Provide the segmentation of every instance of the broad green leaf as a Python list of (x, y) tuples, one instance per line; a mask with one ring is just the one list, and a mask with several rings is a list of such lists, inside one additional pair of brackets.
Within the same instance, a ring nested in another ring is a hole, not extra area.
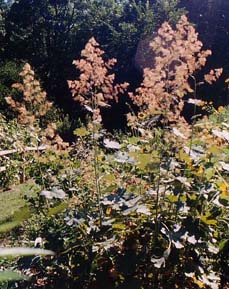
[(66, 203), (62, 203), (57, 206), (50, 209), (49, 208), (48, 215), (49, 216), (50, 216), (60, 213), (65, 210), (68, 206), (68, 204)]
[(103, 179), (107, 181), (112, 182), (116, 180), (116, 177), (112, 174), (107, 174), (103, 176)]
[(139, 153), (137, 154), (136, 154), (135, 158), (138, 163), (138, 168), (144, 170), (148, 164), (149, 165), (151, 162), (151, 156), (152, 158), (151, 154), (147, 154)]
[(137, 137), (132, 137), (128, 139), (128, 142), (131, 144), (137, 144), (139, 142), (139, 138)]
[(219, 249), (220, 251), (224, 249), (224, 248), (227, 244), (229, 242), (228, 239), (226, 239), (222, 240), (219, 244)]
[(195, 194), (189, 194), (189, 199), (193, 201), (195, 201), (197, 199), (197, 195)]
[(125, 230), (126, 228), (125, 224), (120, 223), (116, 223), (112, 225), (112, 228), (116, 230)]
[(87, 127), (80, 127), (82, 128), (78, 128), (74, 130), (74, 135), (81, 137), (87, 136), (89, 133), (86, 128)]
[(21, 222), (19, 221), (11, 221), (13, 222), (2, 223), (4, 224), (0, 225), (0, 233), (4, 233), (10, 231), (14, 228), (20, 225)]
[(128, 185), (126, 189), (127, 192), (130, 193), (135, 193), (135, 194), (139, 193), (141, 189), (139, 185)]
[(221, 153), (221, 149), (220, 148), (216, 146), (211, 146), (213, 147), (209, 147), (207, 151), (208, 153), (215, 154), (220, 154)]
[(182, 195), (180, 198), (180, 199), (182, 202), (186, 202), (187, 200), (187, 196), (186, 195)]
[(209, 219), (208, 220), (208, 215), (202, 215), (200, 218), (200, 220), (204, 223), (208, 225), (216, 225), (217, 224), (217, 220)]
[(166, 197), (171, 203), (175, 203), (178, 202), (178, 196), (170, 194), (171, 195), (167, 195)]
[(7, 232), (20, 225), (21, 222), (29, 218), (30, 214), (31, 214), (29, 209), (27, 208), (29, 207), (25, 207), (15, 212), (12, 219), (14, 219), (10, 222), (7, 222), (0, 225), (0, 233), (4, 233)]
[(113, 192), (116, 188), (117, 190), (117, 185), (111, 185), (106, 188), (104, 188), (106, 189), (102, 191), (104, 192)]
[(205, 177), (208, 179), (206, 180), (210, 180), (215, 174), (215, 170), (213, 168), (209, 168), (204, 171), (205, 175)]
[(1, 272), (0, 273), (0, 284), (1, 282), (12, 281), (26, 280), (30, 279), (26, 276), (13, 271), (3, 271)]
[(223, 148), (223, 152), (227, 155), (229, 155), (229, 148), (225, 147)]
[(31, 214), (31, 213), (28, 207), (24, 207), (14, 213), (13, 218), (13, 220), (17, 221), (21, 221), (21, 222), (29, 218)]
[(52, 255), (56, 254), (52, 251), (43, 249), (31, 248), (27, 248), (15, 247), (13, 248), (0, 248), (0, 257), (6, 257), (21, 256), (25, 256), (42, 255)]
[(187, 164), (193, 163), (192, 162), (192, 160), (188, 154), (186, 154), (182, 149), (179, 154), (179, 156), (180, 160), (186, 163)]

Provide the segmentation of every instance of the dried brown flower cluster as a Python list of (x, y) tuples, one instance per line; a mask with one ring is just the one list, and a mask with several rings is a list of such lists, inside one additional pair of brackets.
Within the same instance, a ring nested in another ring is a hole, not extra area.
[(81, 51), (81, 60), (74, 60), (73, 63), (80, 72), (79, 80), (69, 81), (68, 82), (69, 87), (73, 96), (74, 100), (78, 102), (82, 105), (86, 105), (86, 109), (93, 111), (93, 120), (97, 120), (101, 121), (100, 112), (100, 107), (108, 107), (110, 101), (114, 101), (118, 102), (119, 95), (124, 93), (128, 87), (128, 83), (118, 84), (114, 84), (115, 76), (114, 74), (109, 74), (109, 70), (113, 68), (114, 64), (116, 63), (116, 59), (111, 59), (106, 62), (102, 58), (104, 51), (99, 48), (99, 45), (93, 37), (92, 37), (86, 45), (84, 50)]
[(18, 121), (22, 124), (32, 124), (42, 116), (46, 115), (47, 111), (51, 108), (53, 104), (47, 100), (46, 92), (42, 91), (39, 81), (35, 79), (34, 75), (34, 71), (32, 70), (30, 64), (26, 63), (23, 68), (19, 76), (22, 76), (23, 82), (21, 83), (16, 83), (11, 86), (23, 94), (22, 99), (19, 101), (15, 100), (13, 97), (9, 96), (5, 98), (8, 104), (17, 114)]
[[(198, 33), (196, 33), (194, 27), (190, 25), (186, 16), (182, 16), (174, 30), (167, 22), (163, 23), (161, 27), (158, 31), (158, 35), (150, 44), (151, 47), (155, 56), (154, 68), (144, 68), (144, 78), (141, 86), (137, 89), (135, 94), (130, 93), (131, 100), (150, 115), (159, 113), (164, 115), (167, 120), (171, 123), (178, 123), (183, 121), (181, 114), (184, 104), (183, 96), (189, 93), (193, 93), (194, 92), (190, 84), (193, 82), (195, 72), (201, 69), (206, 63), (207, 57), (212, 54), (210, 50), (202, 50), (203, 43), (198, 40)], [(205, 80), (209, 82), (215, 81), (219, 77), (223, 70), (219, 69), (217, 70), (212, 70), (209, 75), (205, 76)]]
[(217, 80), (221, 75), (223, 71), (223, 69), (221, 68), (218, 69), (210, 70), (210, 72), (204, 76), (205, 81), (209, 84), (211, 84)]
[[(20, 75), (22, 78), (22, 83), (16, 83), (11, 86), (21, 93), (22, 93), (22, 97), (19, 102), (19, 100), (15, 100), (13, 97), (9, 96), (5, 98), (8, 104), (17, 114), (17, 118), (20, 123), (26, 125), (33, 125), (36, 121), (41, 119), (41, 117), (45, 116), (50, 109), (54, 103), (48, 101), (46, 93), (41, 88), (40, 82), (36, 80), (34, 76), (34, 72), (31, 67), (27, 62), (24, 66)], [(47, 145), (51, 145), (56, 148), (66, 148), (69, 144), (64, 142), (60, 136), (56, 132), (57, 128), (55, 123), (50, 123), (45, 130), (40, 132), (40, 129), (38, 129), (39, 135), (41, 134), (41, 142)]]
[(63, 140), (59, 135), (57, 132), (57, 125), (54, 123), (50, 123), (46, 126), (48, 127), (42, 132), (42, 143), (43, 143), (49, 146), (52, 146), (52, 148), (61, 149), (66, 149), (68, 146), (69, 148), (69, 143), (63, 141)]

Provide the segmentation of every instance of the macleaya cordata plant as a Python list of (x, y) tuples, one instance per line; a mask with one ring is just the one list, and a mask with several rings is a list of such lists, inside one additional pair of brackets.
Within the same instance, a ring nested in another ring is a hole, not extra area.
[(17, 113), (17, 117), (20, 124), (34, 124), (35, 121), (46, 115), (47, 112), (49, 111), (53, 104), (47, 100), (46, 92), (42, 91), (39, 81), (35, 79), (34, 75), (34, 71), (32, 70), (30, 64), (26, 63), (23, 68), (20, 74), (22, 78), (22, 83), (16, 83), (11, 86), (23, 95), (20, 100), (16, 100), (11, 96), (6, 97), (5, 99), (7, 103), (11, 108), (13, 110)]
[[(196, 97), (196, 85), (195, 73), (200, 70), (205, 66), (207, 58), (211, 54), (211, 50), (202, 50), (203, 44), (198, 38), (198, 34), (193, 27), (188, 21), (187, 17), (183, 15), (176, 25), (176, 29), (173, 29), (168, 22), (164, 22), (158, 31), (158, 35), (154, 38), (150, 44), (154, 56), (154, 64), (153, 68), (145, 68), (143, 81), (140, 87), (135, 92), (129, 94), (134, 103), (140, 107), (147, 115), (162, 114), (168, 123), (176, 125), (185, 121), (181, 115), (184, 105), (184, 96), (188, 94)], [(211, 84), (221, 75), (222, 69), (210, 70), (210, 73), (204, 76), (205, 81)]]
[(53, 145), (57, 148), (65, 148), (69, 145), (67, 143), (63, 142), (62, 138), (56, 133), (57, 127), (55, 123), (49, 123), (44, 131), (41, 131), (42, 121), (53, 106), (52, 102), (48, 101), (46, 92), (42, 90), (41, 85), (39, 81), (35, 79), (35, 74), (30, 65), (27, 62), (23, 67), (23, 68), (20, 74), (22, 78), (22, 83), (14, 83), (11, 87), (21, 94), (18, 99), (11, 96), (5, 97), (6, 102), (12, 110), (16, 112), (18, 122), (23, 125), (32, 126), (34, 127), (38, 125), (37, 130), (38, 134), (41, 138), (41, 142), (47, 145)]
[[(101, 189), (100, 191), (98, 153), (97, 137), (99, 128), (102, 121), (101, 108), (109, 108), (112, 102), (118, 102), (120, 95), (124, 94), (129, 84), (127, 83), (115, 84), (115, 74), (109, 72), (116, 63), (116, 59), (112, 58), (107, 61), (103, 60), (104, 51), (100, 49), (99, 45), (96, 41), (93, 36), (88, 42), (82, 51), (80, 60), (74, 60), (73, 63), (80, 72), (79, 80), (67, 81), (74, 100), (86, 109), (92, 116), (92, 126), (89, 122), (88, 129), (92, 131), (94, 168), (96, 192), (98, 198), (98, 202), (100, 205)], [(102, 211), (99, 204), (100, 216), (100, 224), (102, 219)]]
[(100, 109), (103, 107), (109, 107), (112, 101), (118, 102), (120, 94), (124, 94), (129, 83), (115, 84), (115, 74), (109, 73), (109, 69), (110, 71), (116, 63), (116, 59), (112, 58), (105, 62), (102, 57), (104, 55), (104, 51), (100, 49), (99, 45), (93, 37), (88, 41), (85, 47), (82, 51), (80, 60), (74, 60), (73, 63), (80, 72), (79, 80), (67, 81), (70, 89), (74, 100), (84, 107), (92, 113), (92, 119), (101, 122), (101, 113)]

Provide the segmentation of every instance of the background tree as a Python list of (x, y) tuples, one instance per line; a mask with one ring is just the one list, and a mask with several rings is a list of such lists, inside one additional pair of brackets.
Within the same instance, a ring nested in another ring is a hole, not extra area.
[(5, 28), (5, 20), (6, 10), (7, 6), (4, 0), (0, 0), (0, 57), (3, 51), (4, 45)]
[(203, 42), (205, 46), (211, 49), (213, 53), (208, 62), (206, 69), (210, 67), (214, 67), (218, 66), (223, 68), (224, 72), (224, 77), (215, 85), (213, 89), (206, 88), (203, 90), (201, 95), (208, 99), (213, 101), (217, 105), (229, 105), (229, 97), (228, 88), (223, 81), (229, 76), (229, 54), (228, 50), (229, 40), (229, 2), (226, 0), (202, 0), (204, 1), (192, 0), (188, 1), (182, 0), (180, 5), (183, 5), (187, 8), (190, 21), (194, 23), (198, 32), (199, 32), (200, 38)]
[[(78, 58), (81, 51), (90, 37), (94, 36), (101, 46), (106, 52), (108, 57), (115, 57), (118, 61), (117, 71), (116, 75), (119, 80), (124, 81), (136, 80), (136, 73), (134, 70), (134, 57), (137, 45), (141, 37), (146, 34), (151, 33), (160, 25), (162, 20), (175, 19), (175, 15), (180, 15), (183, 10), (176, 8), (175, 5), (178, 1), (172, 1), (174, 5), (165, 6), (164, 1), (158, 0), (153, 2), (144, 0), (137, 1), (131, 0), (122, 1), (106, 0), (107, 1), (57, 0), (20, 0), (12, 4), (6, 20), (6, 30), (7, 50), (6, 57), (9, 59), (22, 59), (32, 64), (44, 83), (44, 86), (49, 95), (67, 110), (69, 110), (70, 97), (67, 86), (66, 79), (70, 79), (74, 76), (74, 71), (71, 64), (72, 60)], [(158, 13), (162, 13), (159, 18)], [(65, 101), (67, 97), (69, 102)]]

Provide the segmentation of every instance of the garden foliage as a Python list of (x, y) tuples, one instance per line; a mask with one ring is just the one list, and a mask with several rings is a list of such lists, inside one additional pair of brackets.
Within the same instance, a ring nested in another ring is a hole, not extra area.
[[(9, 268), (15, 267), (30, 279), (6, 284), (10, 288), (60, 288), (111, 289), (192, 288), (220, 289), (228, 286), (228, 204), (229, 141), (228, 124), (228, 108), (214, 109), (211, 105), (212, 115), (198, 120), (194, 119), (192, 125), (185, 123), (181, 116), (185, 96), (189, 98), (188, 105), (203, 105), (196, 98), (195, 72), (203, 67), (210, 52), (201, 50), (202, 46), (193, 27), (188, 22), (186, 17), (182, 16), (175, 29), (165, 22), (151, 44), (155, 54), (155, 67), (145, 69), (143, 83), (130, 97), (139, 107), (139, 113), (128, 116), (129, 131), (125, 134), (111, 134), (104, 130), (100, 119), (101, 108), (108, 108), (127, 90), (127, 84), (116, 84), (114, 74), (109, 74), (109, 69), (113, 67), (114, 60), (103, 61), (103, 53), (95, 39), (91, 38), (82, 53), (80, 60), (73, 62), (80, 72), (79, 80), (68, 82), (74, 99), (86, 109), (88, 120), (85, 125), (75, 130), (76, 142), (67, 150), (50, 149), (42, 153), (36, 153), (33, 158), (29, 176), (43, 187), (37, 197), (28, 200), (29, 217), (25, 220), (18, 236), (12, 235), (10, 241), (18, 245), (22, 243), (27, 247), (38, 247), (54, 251), (56, 255), (52, 257), (19, 258), (17, 263), (8, 264)], [(221, 71), (216, 70), (205, 76), (206, 82), (216, 80)]]

